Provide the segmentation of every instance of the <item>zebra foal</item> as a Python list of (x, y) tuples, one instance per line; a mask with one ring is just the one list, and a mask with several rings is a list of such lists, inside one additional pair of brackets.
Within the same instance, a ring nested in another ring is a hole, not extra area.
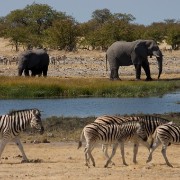
[[(152, 139), (152, 136), (158, 126), (169, 122), (169, 120), (154, 116), (150, 115), (134, 116), (111, 116), (105, 115), (97, 118), (94, 122), (106, 125), (106, 124), (110, 125), (111, 124), (120, 124), (123, 122), (131, 121), (135, 121), (140, 122), (144, 124), (144, 129), (146, 133), (148, 138), (151, 139)], [(136, 157), (138, 152), (139, 142), (136, 140), (135, 142), (134, 140), (133, 158), (133, 162), (136, 163), (137, 163)], [(104, 145), (103, 143), (102, 148), (102, 149), (106, 158), (108, 159), (109, 157), (107, 150), (108, 150), (108, 145)], [(126, 165), (128, 164), (125, 161), (125, 159), (122, 154), (123, 164)]]
[(23, 131), (29, 126), (36, 129), (41, 133), (39, 134), (43, 134), (44, 130), (43, 125), (42, 127), (41, 115), (40, 111), (37, 109), (25, 109), (23, 110), (13, 111), (6, 115), (4, 115), (0, 116), (0, 129), (1, 139), (2, 139), (0, 143), (0, 159), (6, 144), (11, 140), (12, 140), (15, 142), (22, 154), (22, 162), (24, 162), (28, 161), (28, 159), (24, 151), (23, 147), (19, 138), (19, 134)]
[(180, 144), (180, 126), (172, 123), (173, 122), (169, 122), (169, 123), (162, 125), (158, 127), (157, 128), (155, 132), (154, 138), (151, 146), (149, 156), (147, 162), (147, 163), (151, 161), (152, 159), (152, 154), (157, 147), (161, 144), (162, 144), (162, 148), (161, 152), (165, 160), (165, 161), (168, 166), (173, 167), (170, 163), (167, 158), (166, 153), (167, 146), (169, 146), (171, 144)]
[(115, 154), (119, 143), (120, 145), (121, 143), (121, 152), (124, 158), (124, 142), (130, 140), (137, 140), (141, 139), (141, 141), (145, 142), (146, 146), (149, 147), (149, 143), (146, 143), (147, 137), (145, 132), (144, 131), (143, 124), (138, 122), (132, 121), (128, 121), (130, 122), (125, 122), (121, 124), (115, 124), (105, 125), (97, 123), (94, 122), (85, 126), (81, 134), (80, 141), (79, 140), (78, 150), (82, 145), (82, 140), (84, 137), (86, 141), (85, 154), (85, 161), (86, 161), (85, 165), (89, 167), (89, 158), (90, 158), (93, 164), (93, 166), (95, 166), (95, 162), (93, 157), (91, 153), (97, 143), (110, 144), (114, 144), (113, 150), (111, 155), (106, 162), (105, 166), (106, 168)]

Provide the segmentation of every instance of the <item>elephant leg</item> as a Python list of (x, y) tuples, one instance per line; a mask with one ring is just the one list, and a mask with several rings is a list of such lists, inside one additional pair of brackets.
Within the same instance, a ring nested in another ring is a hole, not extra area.
[(22, 76), (23, 70), (22, 69), (18, 69), (18, 76)]
[(24, 71), (25, 76), (29, 76), (29, 71), (30, 70), (26, 69)]
[(36, 73), (33, 69), (31, 72), (31, 76), (34, 77), (36, 76)]
[(146, 76), (146, 81), (151, 81), (152, 80), (150, 70), (149, 63), (148, 62), (144, 62), (143, 61), (142, 66), (145, 72), (147, 77)]
[(114, 74), (113, 76), (114, 72), (112, 68), (110, 75), (110, 79), (113, 80)]
[(113, 80), (120, 80), (118, 73), (119, 68), (112, 68), (111, 70), (110, 79)]
[(43, 69), (42, 73), (43, 71), (43, 76), (46, 77), (47, 77), (47, 75), (48, 67), (43, 68)]
[(140, 80), (141, 74), (141, 65), (139, 64), (135, 64), (136, 74), (136, 80)]

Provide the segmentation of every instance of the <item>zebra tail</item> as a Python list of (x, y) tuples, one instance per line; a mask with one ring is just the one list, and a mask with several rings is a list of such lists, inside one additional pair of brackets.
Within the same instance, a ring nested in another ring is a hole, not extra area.
[(81, 140), (79, 140), (77, 149), (81, 148), (82, 146), (82, 142), (84, 135), (84, 128), (81, 134), (80, 139)]

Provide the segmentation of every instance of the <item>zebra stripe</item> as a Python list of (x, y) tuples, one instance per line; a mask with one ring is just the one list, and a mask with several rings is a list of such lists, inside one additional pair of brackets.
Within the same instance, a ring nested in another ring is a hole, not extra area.
[[(82, 132), (79, 143), (78, 150), (82, 145), (82, 141), (83, 137), (84, 137), (86, 141), (85, 154), (86, 165), (88, 166), (88, 157), (90, 158), (93, 163), (93, 166), (95, 166), (95, 162), (91, 152), (96, 144), (99, 142), (105, 144), (115, 144), (111, 155), (107, 161), (105, 165), (106, 168), (115, 154), (117, 147), (119, 143), (123, 144), (125, 141), (132, 140), (137, 140), (141, 139), (142, 142), (145, 138), (145, 141), (147, 137), (145, 132), (143, 129), (143, 124), (136, 121), (130, 121), (119, 124), (109, 124), (111, 125), (106, 124), (106, 125), (94, 122), (85, 126)], [(124, 148), (123, 145), (122, 148)], [(121, 150), (124, 151), (124, 149)]]
[[(169, 120), (154, 116), (149, 115), (139, 116), (112, 116), (104, 115), (106, 116), (101, 116), (97, 118), (94, 122), (102, 124), (121, 124), (122, 122), (131, 121), (137, 121), (143, 123), (144, 123), (144, 128), (146, 132), (148, 138), (151, 139), (152, 139), (152, 136), (158, 126), (169, 122)], [(137, 155), (139, 144), (139, 142), (134, 142), (133, 158), (133, 162), (136, 163), (137, 163), (136, 157)], [(109, 158), (108, 151), (108, 145), (102, 145), (102, 149), (106, 158), (108, 159)], [(126, 165), (128, 164), (123, 159), (123, 164)]]
[(147, 162), (150, 162), (152, 159), (152, 154), (155, 149), (161, 144), (162, 144), (162, 151), (161, 151), (167, 165), (171, 167), (173, 167), (170, 163), (167, 158), (166, 153), (167, 146), (169, 146), (171, 144), (180, 144), (180, 126), (172, 123), (173, 122), (170, 122), (166, 124), (160, 126), (156, 129), (153, 141), (151, 145), (150, 152)]
[(97, 118), (94, 122), (96, 122), (102, 124), (121, 124), (122, 122), (129, 121), (136, 121), (143, 122), (145, 125), (145, 127), (148, 137), (153, 134), (156, 129), (159, 125), (165, 124), (171, 121), (169, 121), (169, 120), (154, 116), (149, 115), (141, 116), (112, 116), (104, 115), (106, 116), (101, 116)]
[(37, 129), (40, 133), (41, 135), (44, 131), (44, 129), (42, 125), (41, 118), (41, 114), (39, 110), (37, 109), (23, 109), (25, 110), (12, 111), (5, 115), (0, 116), (0, 131), (2, 138), (2, 140), (0, 144), (0, 158), (6, 144), (12, 139), (17, 145), (21, 152), (23, 157), (23, 161), (28, 161), (19, 138), (19, 134), (26, 129), (29, 125), (33, 128)]

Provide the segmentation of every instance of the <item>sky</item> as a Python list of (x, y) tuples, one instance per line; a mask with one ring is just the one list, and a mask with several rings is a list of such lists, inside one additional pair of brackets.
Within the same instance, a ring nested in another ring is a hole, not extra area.
[(81, 23), (86, 22), (92, 18), (92, 12), (98, 9), (102, 9), (106, 8), (110, 10), (111, 13), (122, 13), (131, 14), (137, 19), (133, 22), (139, 24), (149, 25), (154, 22), (161, 22), (165, 19), (171, 19), (180, 20), (180, 0), (0, 0), (0, 17), (5, 16), (14, 10), (18, 9), (22, 9), (29, 5), (30, 5), (34, 2), (40, 4), (47, 4), (55, 10), (66, 13), (66, 15), (71, 15), (77, 21)]

